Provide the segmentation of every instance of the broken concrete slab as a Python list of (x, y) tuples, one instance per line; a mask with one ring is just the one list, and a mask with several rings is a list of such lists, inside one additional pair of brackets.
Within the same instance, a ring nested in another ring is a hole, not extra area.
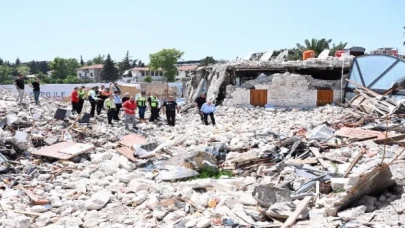
[(57, 159), (68, 160), (74, 157), (87, 152), (90, 151), (95, 148), (95, 146), (90, 144), (86, 144), (69, 142), (62, 142), (51, 146), (45, 147), (39, 150), (35, 151), (32, 152), (33, 155), (37, 155), (42, 156), (55, 158)]
[(254, 191), (253, 191), (252, 195), (259, 205), (266, 207), (268, 207), (277, 202), (281, 203), (282, 202), (290, 202), (291, 200), (291, 192), (289, 189), (281, 188), (274, 187), (271, 183), (266, 185), (262, 185), (255, 187)]

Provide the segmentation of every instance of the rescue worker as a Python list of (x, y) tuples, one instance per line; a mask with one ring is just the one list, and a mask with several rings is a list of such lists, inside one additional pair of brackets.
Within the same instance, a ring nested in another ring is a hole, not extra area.
[(114, 116), (116, 111), (116, 107), (113, 99), (113, 95), (110, 95), (104, 102), (104, 108), (107, 112), (108, 122), (108, 124), (112, 125), (112, 120)]
[(78, 110), (79, 100), (78, 87), (75, 87), (71, 94), (71, 100), (72, 108), (72, 112), (76, 112), (76, 113), (80, 114)]
[(149, 108), (151, 112), (151, 115), (149, 119), (149, 122), (153, 122), (153, 121), (157, 120), (158, 114), (158, 109), (159, 101), (157, 97), (157, 93), (155, 92), (153, 92), (153, 96), (151, 96), (148, 98)]
[(211, 100), (210, 100), (206, 102), (208, 103), (203, 104), (200, 110), (203, 116), (205, 125), (209, 125), (208, 122), (208, 116), (210, 116), (211, 122), (215, 127), (215, 122), (214, 113), (216, 112), (216, 108), (214, 104), (213, 105)]
[(129, 93), (125, 93), (124, 97), (122, 98), (122, 102), (121, 103), (123, 104), (130, 99), (130, 94)]
[(97, 115), (100, 115), (101, 113), (101, 111), (103, 107), (104, 100), (101, 93), (102, 93), (103, 90), (104, 92), (104, 87), (103, 84), (100, 88), (99, 90), (97, 86), (97, 88), (95, 92), (96, 92), (96, 98), (97, 96), (96, 103), (96, 107)]
[(203, 114), (201, 112), (201, 108), (206, 102), (206, 97), (205, 93), (203, 93), (197, 98), (196, 98), (195, 102), (195, 106), (197, 109), (197, 111), (200, 116), (202, 122), (204, 122)]
[(88, 92), (88, 99), (91, 105), (91, 109), (90, 113), (91, 117), (94, 117), (95, 114), (96, 104), (98, 102), (97, 93), (96, 95), (97, 87), (98, 86), (94, 87)]
[(116, 107), (116, 111), (113, 119), (117, 121), (121, 120), (119, 118), (119, 114), (120, 110), (122, 107), (121, 99), (120, 95), (120, 91), (115, 91), (114, 98), (114, 102)]
[(118, 90), (119, 94), (120, 95), (121, 95), (121, 91), (119, 87), (117, 82), (112, 83), (111, 81), (110, 86), (110, 92), (111, 92), (115, 94)]
[(173, 96), (169, 96), (167, 101), (163, 103), (162, 107), (162, 111), (165, 112), (166, 110), (166, 114), (168, 125), (173, 126), (175, 126), (175, 123), (176, 109), (178, 114), (179, 112), (179, 108)]
[(129, 124), (132, 124), (133, 129), (138, 130), (137, 126), (136, 128), (135, 111), (137, 106), (135, 100), (133, 96), (131, 96), (130, 99), (123, 104), (123, 108), (125, 113), (125, 128), (126, 130), (130, 130), (129, 128)]
[(139, 117), (142, 122), (145, 122), (145, 118), (146, 106), (147, 105), (146, 102), (146, 96), (145, 98), (146, 92), (144, 91), (142, 91), (141, 94), (136, 101), (139, 113)]
[(83, 108), (85, 97), (85, 87), (83, 86), (81, 86), (78, 91), (79, 98), (78, 111), (79, 115), (81, 113)]

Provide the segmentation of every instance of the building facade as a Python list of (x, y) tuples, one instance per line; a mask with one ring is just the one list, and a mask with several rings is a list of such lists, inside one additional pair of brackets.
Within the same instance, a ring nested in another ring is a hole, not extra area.
[(101, 72), (103, 68), (103, 64), (97, 64), (95, 65), (85, 66), (77, 69), (77, 75), (79, 79), (84, 79), (94, 81), (96, 82), (100, 80), (100, 78)]
[(162, 82), (166, 81), (166, 78), (162, 70), (150, 70), (149, 68), (145, 67), (135, 67), (130, 70), (125, 72), (127, 73), (122, 76), (122, 80), (126, 83), (136, 83), (145, 82), (145, 78), (149, 76), (151, 77), (152, 81), (157, 82)]

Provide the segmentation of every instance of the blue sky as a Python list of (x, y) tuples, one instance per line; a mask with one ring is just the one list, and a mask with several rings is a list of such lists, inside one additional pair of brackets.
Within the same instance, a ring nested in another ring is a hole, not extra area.
[(368, 51), (381, 47), (399, 47), (401, 54), (404, 49), (405, 0), (341, 0), (337, 1), (315, 0), (145, 0), (72, 0), (66, 1), (44, 0), (1, 0), (0, 5), (0, 57), (13, 62), (18, 56), (23, 62), (33, 60), (51, 60), (57, 56), (67, 58), (79, 58), (82, 54), (85, 61), (97, 55), (110, 53), (113, 59), (120, 60), (128, 50), (132, 57), (148, 62), (150, 54), (164, 48), (176, 48), (185, 52), (183, 59), (188, 60), (200, 59), (206, 56), (212, 56), (217, 59), (233, 59), (246, 56), (250, 52), (258, 52), (272, 49), (291, 48), (307, 39), (314, 38), (329, 38), (336, 42), (343, 41), (348, 42), (350, 46), (363, 46)]

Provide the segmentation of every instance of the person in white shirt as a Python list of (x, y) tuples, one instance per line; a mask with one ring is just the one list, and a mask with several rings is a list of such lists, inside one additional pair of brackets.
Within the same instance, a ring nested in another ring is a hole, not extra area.
[(91, 117), (94, 117), (95, 113), (96, 103), (98, 98), (96, 97), (96, 93), (97, 87), (93, 87), (88, 93), (88, 99), (91, 105), (91, 109), (90, 113)]
[(203, 115), (204, 122), (206, 125), (210, 125), (208, 123), (208, 116), (210, 116), (211, 122), (215, 127), (215, 122), (214, 113), (216, 112), (216, 108), (214, 104), (213, 105), (211, 99), (204, 104), (202, 105), (201, 110), (200, 110)]

